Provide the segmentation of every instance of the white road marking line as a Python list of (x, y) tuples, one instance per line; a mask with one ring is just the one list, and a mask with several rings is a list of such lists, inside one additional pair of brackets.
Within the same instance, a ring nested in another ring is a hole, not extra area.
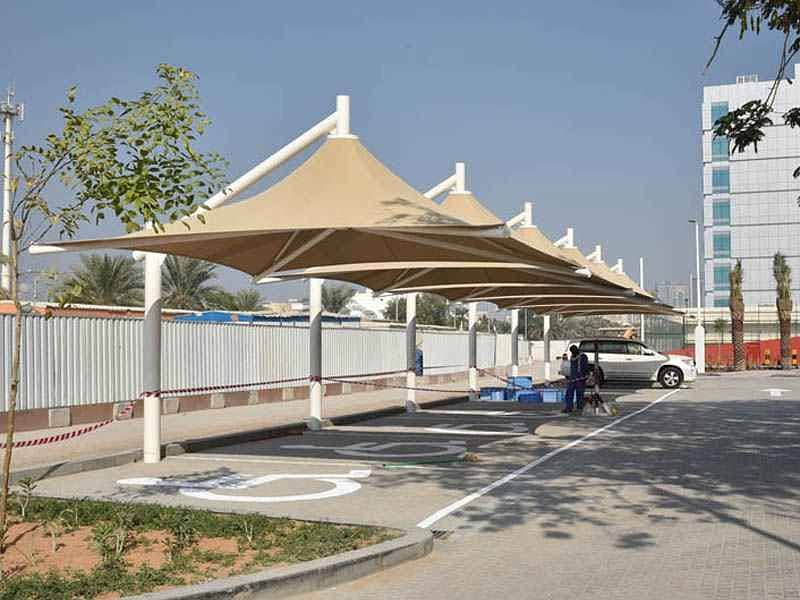
[(180, 455), (171, 457), (170, 459), (221, 462), (255, 463), (258, 464), (281, 464), (317, 466), (347, 465), (363, 467), (365, 463), (360, 463), (338, 459), (326, 459), (323, 461), (311, 461), (298, 458), (291, 460), (248, 458), (240, 458), (235, 456), (215, 455)]
[(643, 408), (622, 417), (602, 427), (597, 429), (582, 437), (552, 451), (497, 480), (475, 492), (435, 512), (416, 525), (421, 528), (427, 528), (443, 518), (501, 486), (511, 481), (560, 454), (586, 441), (647, 410), (665, 400), (681, 390), (675, 389), (663, 395)]

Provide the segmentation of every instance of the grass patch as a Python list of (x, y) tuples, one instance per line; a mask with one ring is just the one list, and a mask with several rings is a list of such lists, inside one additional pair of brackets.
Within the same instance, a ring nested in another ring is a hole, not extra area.
[(66, 500), (28, 496), (25, 502), (11, 506), (12, 526), (6, 541), (7, 549), (2, 556), (3, 578), (0, 584), (0, 600), (54, 600), (95, 597), (106, 594), (128, 595), (260, 570), (266, 567), (307, 561), (361, 548), (396, 537), (390, 530), (363, 526), (349, 526), (271, 518), (256, 514), (238, 515), (151, 504), (119, 503), (84, 499)]

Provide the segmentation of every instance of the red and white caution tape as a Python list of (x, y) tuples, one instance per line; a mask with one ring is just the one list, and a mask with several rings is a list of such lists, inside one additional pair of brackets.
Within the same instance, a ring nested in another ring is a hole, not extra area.
[(471, 390), (451, 389), (445, 389), (421, 387), (412, 387), (401, 385), (383, 383), (376, 381), (354, 381), (328, 377), (321, 378), (326, 381), (330, 381), (342, 383), (351, 383), (366, 386), (386, 388), (397, 389), (409, 389), (419, 391), (437, 392), (444, 393), (460, 393), (467, 394), (471, 393)]
[[(45, 437), (33, 439), (16, 441), (12, 444), (14, 448), (30, 447), (49, 444), (69, 440), (84, 435), (97, 430), (110, 424), (117, 420), (124, 418), (133, 410), (135, 401), (132, 401), (118, 414), (116, 419), (110, 419), (83, 427), (72, 431)], [(6, 448), (8, 444), (4, 442), (0, 444), (0, 448)]]

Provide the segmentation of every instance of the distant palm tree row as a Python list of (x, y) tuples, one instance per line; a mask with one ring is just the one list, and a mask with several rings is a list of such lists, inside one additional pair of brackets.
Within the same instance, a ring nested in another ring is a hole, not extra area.
[[(784, 255), (778, 251), (773, 258), (773, 274), (776, 284), (776, 305), (778, 317), (780, 337), (780, 363), (782, 368), (789, 368), (792, 359), (791, 342), (791, 315), (793, 308), (791, 292), (791, 270)], [(734, 353), (734, 370), (742, 370), (746, 368), (746, 360), (744, 344), (744, 326), (745, 306), (743, 301), (742, 286), (743, 271), (741, 260), (737, 260), (735, 267), (731, 271), (729, 277), (732, 344)], [(721, 339), (725, 326), (724, 319), (714, 323), (714, 328), (719, 334)]]
[[(63, 303), (77, 303), (122, 306), (137, 306), (143, 304), (144, 277), (142, 267), (131, 257), (94, 254), (82, 257), (79, 264), (73, 266), (70, 276), (51, 292), (53, 298)], [(163, 305), (168, 308), (195, 310), (217, 309), (243, 311), (255, 311), (261, 309), (262, 299), (260, 293), (254, 289), (244, 289), (232, 294), (212, 282), (216, 279), (216, 265), (192, 258), (168, 256), (162, 268)]]

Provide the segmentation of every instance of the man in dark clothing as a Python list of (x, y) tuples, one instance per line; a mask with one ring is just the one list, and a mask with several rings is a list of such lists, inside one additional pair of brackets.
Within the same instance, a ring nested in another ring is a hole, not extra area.
[(576, 409), (578, 413), (582, 412), (584, 405), (584, 397), (587, 377), (589, 372), (589, 363), (587, 355), (580, 352), (576, 345), (571, 345), (569, 349), (570, 353), (570, 373), (565, 395), (565, 407), (562, 412), (571, 413)]

